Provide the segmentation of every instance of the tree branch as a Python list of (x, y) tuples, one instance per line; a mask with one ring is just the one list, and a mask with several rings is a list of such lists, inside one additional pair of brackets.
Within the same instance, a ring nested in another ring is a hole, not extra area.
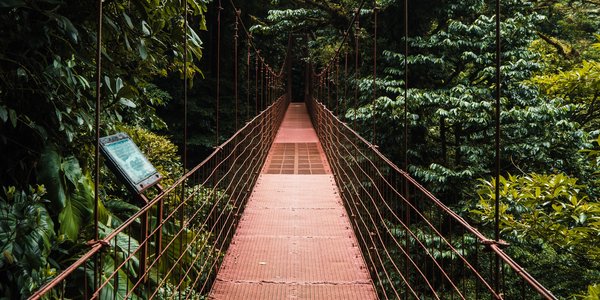
[(561, 41), (556, 38), (548, 36), (540, 32), (537, 32), (537, 35), (543, 40), (552, 46), (558, 51), (560, 55), (567, 59), (571, 59), (579, 57), (579, 55), (578, 51), (571, 46)]

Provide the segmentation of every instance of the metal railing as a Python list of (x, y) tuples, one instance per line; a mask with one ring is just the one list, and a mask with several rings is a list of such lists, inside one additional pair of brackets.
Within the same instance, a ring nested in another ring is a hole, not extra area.
[(91, 244), (92, 248), (33, 295), (31, 299), (201, 299), (209, 292), (225, 253), (233, 236), (242, 211), (260, 172), (290, 100), (283, 95), (220, 146), (207, 158), (170, 187), (150, 201), (136, 213), (114, 230), (104, 226), (101, 240)]
[[(501, 249), (501, 244), (487, 238), (429, 192), (406, 173), (380, 153), (375, 147), (342, 122), (322, 104), (313, 98), (307, 105), (316, 130), (326, 154), (371, 275), (381, 299), (556, 299), (551, 292), (540, 284)], [(494, 268), (500, 268), (499, 276), (495, 276)]]

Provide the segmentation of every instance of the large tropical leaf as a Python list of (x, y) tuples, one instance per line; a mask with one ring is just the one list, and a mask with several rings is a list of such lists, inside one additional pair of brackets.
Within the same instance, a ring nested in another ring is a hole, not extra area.
[[(139, 249), (140, 247), (138, 240), (124, 232), (119, 232), (113, 240), (109, 242), (112, 248), (118, 250), (119, 255), (122, 259), (126, 259)], [(128, 273), (134, 274), (137, 272), (139, 265), (139, 260), (137, 256), (133, 256), (130, 260), (132, 262), (128, 266)], [(114, 229), (103, 224), (99, 224), (100, 228), (100, 238), (103, 238), (110, 234)]]
[[(140, 299), (140, 297), (133, 293), (127, 297), (127, 295), (134, 285), (130, 277), (122, 270), (115, 271), (115, 265), (118, 265), (110, 255), (104, 255), (102, 259), (102, 267), (100, 280), (102, 281), (99, 283), (105, 285), (100, 291), (99, 299), (113, 300), (116, 299)], [(92, 265), (87, 268), (86, 276), (88, 276), (88, 282), (94, 282), (94, 269)]]
[(93, 195), (88, 191), (87, 179), (86, 177), (81, 177), (78, 183), (78, 189), (68, 197), (64, 209), (59, 213), (60, 232), (73, 241), (77, 240), (78, 235), (83, 222), (85, 221), (84, 218), (88, 218), (92, 213), (91, 208), (93, 204)]
[(66, 199), (67, 198), (61, 175), (61, 157), (55, 149), (51, 147), (47, 147), (42, 153), (40, 159), (37, 169), (38, 181), (46, 187), (48, 198), (56, 209), (61, 209), (65, 207)]
[(93, 195), (93, 184), (88, 174), (84, 175), (77, 159), (72, 156), (63, 159), (56, 150), (48, 146), (41, 155), (38, 167), (38, 179), (47, 187), (48, 193), (48, 197), (53, 204), (53, 208), (58, 215), (58, 221), (60, 225), (60, 234), (63, 234), (68, 240), (76, 241), (83, 224), (91, 216), (94, 198)]

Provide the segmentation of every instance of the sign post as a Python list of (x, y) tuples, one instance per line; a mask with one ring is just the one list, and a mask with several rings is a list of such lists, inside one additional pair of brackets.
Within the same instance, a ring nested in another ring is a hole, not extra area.
[[(122, 181), (127, 185), (128, 189), (136, 195), (144, 204), (148, 204), (149, 200), (143, 193), (148, 188), (156, 185), (161, 193), (162, 189), (158, 183), (162, 178), (156, 169), (148, 160), (127, 134), (123, 133), (116, 133), (118, 134), (100, 138), (100, 151), (106, 157), (108, 166), (117, 176)], [(141, 217), (142, 233), (144, 240), (140, 255), (140, 276), (146, 279), (146, 271), (147, 267), (146, 260), (148, 252), (148, 232), (149, 220), (148, 211)], [(161, 226), (162, 220), (163, 204), (161, 199), (159, 204), (158, 215), (156, 226)], [(162, 230), (158, 231), (156, 251), (160, 252), (162, 241)]]

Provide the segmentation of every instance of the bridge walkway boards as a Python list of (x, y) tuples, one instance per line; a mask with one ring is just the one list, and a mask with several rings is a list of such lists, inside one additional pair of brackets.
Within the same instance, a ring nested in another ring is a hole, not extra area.
[(260, 176), (248, 202), (209, 297), (216, 299), (377, 299), (374, 288), (325, 156), (303, 103), (291, 103), (288, 109)]

